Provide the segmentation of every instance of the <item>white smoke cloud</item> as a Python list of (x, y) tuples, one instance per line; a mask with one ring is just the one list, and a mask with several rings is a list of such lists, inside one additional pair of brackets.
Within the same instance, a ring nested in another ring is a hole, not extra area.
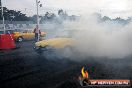
[(131, 31), (132, 25), (130, 24), (126, 26), (116, 25), (116, 24), (113, 26), (114, 25), (108, 22), (106, 23), (100, 23), (100, 24), (95, 21), (97, 20), (92, 17), (85, 16), (84, 18), (79, 21), (81, 22), (79, 22), (64, 24), (65, 25), (64, 28), (69, 30), (73, 30), (77, 32), (73, 34), (75, 35), (72, 37), (75, 38), (79, 45), (76, 46), (77, 50), (83, 54), (83, 55), (97, 57), (101, 57), (118, 58), (123, 58), (127, 56), (132, 55), (132, 49), (131, 44), (132, 46), (132, 29)]

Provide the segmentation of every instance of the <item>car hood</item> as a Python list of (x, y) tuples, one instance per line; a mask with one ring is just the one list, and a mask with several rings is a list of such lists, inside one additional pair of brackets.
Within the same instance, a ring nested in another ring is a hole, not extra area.
[(68, 45), (69, 44), (70, 45), (74, 43), (76, 41), (74, 39), (70, 38), (51, 38), (53, 39), (49, 39), (41, 41), (35, 43), (36, 46), (42, 46), (43, 47), (48, 46), (59, 47), (63, 47), (66, 43)]

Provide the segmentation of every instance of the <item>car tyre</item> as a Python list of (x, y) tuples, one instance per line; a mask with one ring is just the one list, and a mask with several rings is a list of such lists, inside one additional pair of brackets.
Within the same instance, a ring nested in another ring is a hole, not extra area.
[(17, 40), (17, 42), (23, 42), (23, 37), (18, 37)]
[(43, 52), (42, 48), (40, 47), (34, 47), (34, 49), (38, 54), (42, 54)]

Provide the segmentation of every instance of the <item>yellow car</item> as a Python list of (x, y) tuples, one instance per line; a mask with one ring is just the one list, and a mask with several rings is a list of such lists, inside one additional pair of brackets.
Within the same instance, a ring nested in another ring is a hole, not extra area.
[[(22, 42), (24, 40), (29, 40), (34, 39), (35, 35), (32, 31), (28, 30), (25, 31), (21, 33), (22, 32), (13, 32), (14, 36), (14, 39), (19, 42)], [(46, 33), (45, 32), (41, 32), (40, 39), (46, 35)]]
[(47, 51), (52, 50), (50, 51), (55, 50), (70, 49), (72, 48), (73, 49), (76, 44), (77, 44), (75, 39), (72, 38), (68, 36), (61, 36), (59, 37), (58, 35), (57, 37), (45, 40), (40, 41), (35, 43), (35, 48), (34, 46), (35, 51), (39, 52), (37, 53), (42, 53), (43, 51)]
[(49, 39), (40, 41), (35, 43), (35, 47), (34, 48), (38, 53), (42, 53), (43, 51), (47, 51), (52, 50), (50, 51), (55, 50), (66, 49), (70, 49), (74, 47), (75, 43), (76, 44), (74, 39), (70, 38), (52, 38), (54, 39)]
[[(33, 30), (25, 30), (22, 32), (15, 32), (15, 30), (6, 30), (5, 33), (8, 34), (13, 34), (14, 40), (16, 40), (18, 42), (22, 42), (24, 40), (30, 40), (35, 38), (35, 34), (31, 31)], [(40, 39), (40, 40), (47, 35), (46, 34), (45, 32), (41, 32)], [(0, 34), (4, 33), (4, 31), (0, 31)]]

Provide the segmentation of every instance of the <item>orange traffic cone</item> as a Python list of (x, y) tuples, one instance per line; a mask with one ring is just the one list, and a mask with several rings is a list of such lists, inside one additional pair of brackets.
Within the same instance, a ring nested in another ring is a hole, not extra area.
[(1, 34), (0, 37), (0, 49), (12, 49), (16, 48), (15, 42), (12, 34)]

